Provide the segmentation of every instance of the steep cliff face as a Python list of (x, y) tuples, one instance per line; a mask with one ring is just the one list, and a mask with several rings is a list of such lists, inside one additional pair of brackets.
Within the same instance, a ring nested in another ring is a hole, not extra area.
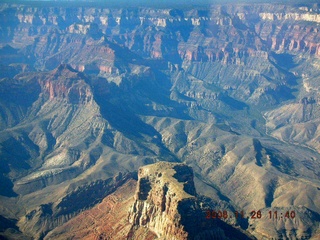
[[(187, 216), (182, 216), (179, 212), (183, 205), (188, 205), (196, 208), (195, 195), (196, 194), (193, 182), (192, 171), (190, 167), (167, 163), (159, 163), (153, 166), (147, 166), (139, 169), (138, 178), (139, 176), (137, 191), (135, 197), (136, 201), (133, 205), (129, 215), (129, 221), (133, 223), (134, 226), (145, 226), (157, 234), (160, 238), (169, 239), (174, 236), (178, 239), (187, 239), (188, 235), (181, 224), (181, 218)], [(176, 172), (174, 168), (178, 169)]]
[[(126, 73), (130, 67), (127, 63), (149, 65), (174, 72), (184, 70), (199, 79), (204, 79), (228, 91), (231, 96), (255, 105), (273, 105), (292, 98), (293, 87), (298, 73), (287, 71), (284, 65), (289, 63), (292, 68), (299, 59), (293, 59), (293, 54), (306, 59), (320, 56), (319, 44), (320, 34), (318, 25), (319, 17), (317, 6), (303, 8), (281, 5), (274, 6), (267, 4), (262, 7), (260, 5), (214, 6), (207, 9), (187, 9), (183, 11), (178, 9), (153, 9), (149, 8), (133, 9), (121, 9), (107, 8), (97, 9), (86, 7), (66, 9), (54, 7), (42, 8), (25, 7), (21, 10), (7, 4), (3, 9), (3, 15), (10, 13), (15, 20), (12, 24), (6, 22), (3, 29), (9, 29), (12, 37), (9, 41), (3, 38), (3, 44), (10, 43), (21, 50), (30, 60), (36, 58), (35, 66), (40, 69), (54, 69), (62, 62), (68, 63), (75, 69), (90, 74), (99, 74), (103, 76), (113, 76)], [(232, 65), (233, 72), (226, 71)], [(185, 94), (184, 90), (177, 89), (180, 93)]]
[[(242, 236), (243, 239), (250, 239), (246, 235), (241, 233), (239, 230), (233, 229), (233, 233), (226, 233), (226, 225), (219, 219), (214, 220), (205, 218), (205, 212), (210, 206), (198, 200), (193, 181), (193, 172), (191, 168), (183, 164), (160, 162), (155, 164), (146, 166), (139, 169), (138, 174), (137, 191), (136, 189), (135, 200), (129, 212), (128, 220), (132, 225), (129, 235), (129, 239), (136, 239), (136, 235), (140, 228), (145, 227), (156, 234), (159, 239), (213, 239), (217, 237), (223, 239), (229, 239), (230, 235), (237, 236)], [(232, 231), (232, 227), (228, 230)]]
[[(142, 168), (136, 196), (118, 206), (125, 206), (118, 215), (125, 218), (119, 234), (136, 239), (168, 237), (175, 233), (181, 238), (196, 238), (200, 236), (228, 236), (228, 226), (238, 224), (257, 237), (310, 238), (317, 235), (320, 208), (319, 121), (319, 80), (320, 72), (319, 49), (319, 5), (233, 4), (176, 8), (151, 8), (108, 7), (104, 5), (83, 7), (76, 3), (59, 7), (52, 2), (42, 6), (34, 2), (19, 4), (0, 4), (0, 220), (6, 227), (1, 229), (0, 235), (11, 236), (14, 232), (18, 237), (42, 238), (50, 231), (92, 206), (89, 202), (98, 203), (105, 195), (97, 190), (113, 188), (109, 183), (116, 173), (137, 170), (142, 166), (160, 161), (183, 162), (195, 171), (194, 186), (189, 167), (163, 164)], [(203, 208), (243, 212), (250, 218), (250, 212), (260, 210), (265, 218), (239, 221), (231, 217), (224, 221), (203, 221)], [(294, 212), (295, 219), (268, 219), (269, 212)], [(95, 237), (107, 238), (117, 231), (109, 225)], [(86, 226), (99, 221), (91, 216), (88, 220), (82, 216)], [(198, 192), (214, 199), (205, 201), (195, 193), (195, 185)], [(115, 217), (111, 223), (117, 223), (119, 219)], [(131, 208), (129, 217), (124, 213)], [(77, 196), (85, 201), (76, 201)], [(79, 230), (81, 237), (86, 234)]]
[[(93, 8), (76, 8), (66, 9), (54, 7), (42, 8), (31, 8), (26, 7), (22, 10), (18, 10), (8, 4), (2, 11), (6, 14), (10, 13), (14, 21), (10, 23), (5, 21), (4, 29), (10, 29), (11, 35), (17, 44), (32, 44), (35, 40), (39, 44), (53, 44), (57, 41), (73, 41), (73, 37), (59, 40), (59, 34), (68, 32), (69, 33), (90, 36), (97, 40), (104, 34), (133, 51), (145, 57), (165, 59), (175, 62), (183, 60), (192, 61), (221, 61), (225, 63), (235, 63), (240, 64), (245, 62), (247, 56), (261, 55), (266, 57), (269, 50), (306, 53), (313, 55), (320, 56), (319, 47), (319, 30), (316, 23), (320, 22), (317, 5), (312, 12), (312, 8), (294, 8), (290, 6), (280, 5), (275, 6), (266, 4), (262, 7), (258, 5), (248, 6), (217, 6), (207, 9), (181, 11), (177, 9), (114, 9), (103, 8), (98, 10)], [(53, 36), (49, 38), (39, 36), (46, 34)]]
[(92, 103), (93, 99), (93, 94), (91, 89), (89, 85), (85, 81), (85, 77), (67, 65), (61, 65), (49, 74), (44, 81), (40, 81), (40, 85), (42, 88), (42, 93), (49, 96), (49, 100), (57, 99), (66, 100), (67, 103), (79, 104), (83, 104)]
[[(94, 239), (129, 239), (133, 240), (144, 239), (173, 239), (177, 240), (182, 239), (250, 239), (252, 238), (244, 234), (242, 230), (236, 228), (231, 224), (226, 223), (219, 219), (211, 219), (206, 216), (206, 211), (215, 205), (210, 201), (198, 198), (193, 181), (193, 172), (191, 168), (183, 164), (163, 162), (159, 162), (154, 164), (148, 165), (139, 169), (138, 174), (138, 181), (131, 179), (127, 181), (113, 193), (108, 196), (100, 203), (59, 227), (49, 233), (44, 239), (62, 239), (71, 238)], [(67, 230), (72, 228), (72, 232)]]

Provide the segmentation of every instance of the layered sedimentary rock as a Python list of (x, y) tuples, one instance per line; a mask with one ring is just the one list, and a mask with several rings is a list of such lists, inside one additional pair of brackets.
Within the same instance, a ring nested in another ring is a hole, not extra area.
[(113, 193), (108, 196), (100, 203), (93, 208), (80, 214), (75, 218), (71, 220), (49, 233), (45, 239), (63, 239), (70, 238), (93, 239), (149, 239), (173, 239), (177, 240), (182, 239), (251, 239), (238, 229), (226, 223), (219, 219), (206, 218), (206, 211), (210, 210), (210, 206), (209, 202), (202, 202), (201, 198), (198, 198), (193, 181), (193, 172), (191, 168), (183, 164), (160, 162), (159, 163), (148, 165), (139, 169), (138, 176), (138, 181), (130, 179)]
[(135, 201), (130, 209), (128, 218), (130, 223), (132, 223), (132, 227), (129, 234), (129, 239), (136, 239), (137, 232), (143, 227), (147, 227), (150, 231), (154, 232), (159, 239), (213, 239), (217, 238), (224, 239), (229, 239), (229, 237), (241, 237), (246, 240), (250, 238), (238, 230), (224, 223), (219, 219), (207, 219), (204, 213), (209, 210), (211, 206), (198, 199), (193, 181), (193, 172), (191, 168), (184, 164), (161, 162), (155, 164), (146, 166), (139, 169), (138, 176), (137, 189), (135, 195)]
[[(202, 6), (181, 8), (166, 6), (162, 8), (150, 7), (133, 8), (99, 5), (81, 6), (77, 3), (69, 3), (64, 6), (46, 2), (45, 7), (33, 2), (20, 4), (1, 4), (0, 12), (0, 181), (0, 234), (10, 238), (44, 238), (46, 234), (82, 212), (91, 208), (127, 179), (126, 173), (137, 170), (142, 166), (160, 161), (183, 162), (194, 169), (196, 191), (209, 197), (205, 202), (215, 211), (243, 212), (246, 217), (240, 221), (230, 217), (224, 222), (230, 225), (236, 225), (259, 238), (317, 238), (320, 211), (319, 124), (319, 43), (319, 4), (282, 5), (278, 4), (237, 4)], [(133, 198), (128, 232), (133, 238), (140, 239), (163, 235), (169, 236), (171, 230), (183, 236), (197, 236), (193, 230), (198, 222), (188, 220), (188, 214), (199, 220), (199, 198), (190, 184), (180, 200), (171, 194), (165, 179), (159, 177), (160, 188), (156, 188), (155, 174), (144, 174), (138, 186), (142, 191)], [(296, 218), (268, 219), (269, 212), (294, 212)], [(169, 199), (179, 210), (173, 210), (178, 218), (170, 215)], [(157, 221), (167, 223), (180, 221), (171, 228), (162, 227)], [(179, 187), (186, 180), (168, 175)], [(263, 218), (252, 218), (251, 211), (261, 211)], [(217, 221), (217, 227), (228, 237), (222, 221)], [(115, 232), (109, 226), (104, 233)], [(147, 191), (143, 186), (155, 187)]]
[[(86, 104), (92, 102), (93, 93), (89, 85), (85, 81), (85, 77), (80, 74), (69, 66), (67, 65), (61, 65), (51, 73), (45, 80), (40, 82), (40, 84), (43, 93), (49, 95), (49, 100), (53, 100), (54, 98), (63, 99), (70, 103), (76, 104), (74, 103)], [(63, 79), (59, 78), (60, 75)]]
[[(183, 69), (198, 78), (206, 78), (202, 73), (210, 71), (222, 72), (223, 80), (211, 78), (210, 83), (214, 83), (225, 90), (237, 90), (230, 93), (235, 97), (253, 104), (266, 104), (273, 105), (285, 100), (292, 98), (291, 88), (294, 83), (297, 72), (293, 73), (281, 71), (285, 64), (294, 65), (291, 54), (307, 57), (319, 56), (319, 50), (318, 5), (302, 8), (280, 5), (275, 6), (266, 4), (262, 7), (258, 5), (249, 6), (245, 5), (229, 6), (219, 5), (206, 9), (188, 9), (183, 11), (178, 9), (154, 9), (150, 8), (132, 9), (126, 9), (102, 8), (98, 10), (88, 7), (69, 8), (65, 9), (56, 7), (38, 8), (26, 7), (22, 10), (10, 5), (5, 5), (2, 11), (4, 16), (10, 15), (15, 21), (4, 23), (2, 33), (7, 36), (6, 31), (10, 31), (10, 39), (3, 38), (3, 44), (10, 43), (20, 49), (26, 61), (35, 60), (35, 66), (41, 69), (54, 69), (62, 62), (70, 64), (73, 68), (86, 73), (99, 74), (103, 76), (118, 75), (128, 72), (128, 63), (132, 64), (157, 66), (157, 68), (175, 70)], [(234, 68), (232, 72), (224, 72), (230, 65)], [(141, 57), (152, 61), (141, 61)], [(259, 72), (263, 73), (261, 77), (257, 76)], [(257, 81), (261, 82), (258, 88)]]
[[(10, 13), (13, 22), (4, 22), (3, 31), (10, 30), (14, 41), (18, 44), (22, 44), (22, 39), (27, 43), (36, 43), (36, 52), (41, 56), (41, 49), (48, 41), (50, 45), (72, 42), (76, 44), (82, 42), (81, 38), (75, 38), (71, 36), (61, 39), (61, 33), (67, 33), (85, 35), (98, 39), (105, 34), (110, 38), (124, 45), (134, 52), (156, 59), (166, 59), (175, 62), (183, 60), (194, 61), (220, 61), (240, 64), (246, 62), (244, 57), (259, 55), (268, 57), (268, 50), (298, 52), (319, 56), (319, 29), (310, 23), (319, 23), (318, 7), (294, 8), (290, 6), (280, 5), (275, 6), (266, 4), (262, 7), (258, 5), (248, 6), (244, 5), (234, 6), (214, 6), (208, 10), (196, 9), (183, 11), (178, 9), (153, 9), (149, 8), (133, 9), (122, 9), (104, 8), (97, 10), (93, 8), (75, 8), (65, 9), (56, 7), (40, 8), (25, 7), (24, 10), (18, 10), (7, 4), (2, 11), (6, 14)], [(64, 49), (59, 46), (60, 50)]]
[[(102, 200), (103, 201), (92, 208), (92, 209), (85, 211), (66, 223), (52, 231), (44, 239), (67, 239), (71, 238), (84, 239), (126, 239), (126, 238), (132, 226), (127, 222), (128, 210), (134, 201), (134, 194), (136, 190), (136, 180), (131, 178), (121, 186), (113, 193)], [(151, 236), (155, 237), (153, 233), (149, 232)]]
[[(129, 215), (129, 221), (133, 223), (133, 226), (146, 226), (152, 231), (156, 233), (160, 238), (167, 239), (173, 238), (174, 235), (178, 239), (186, 239), (194, 234), (183, 231), (182, 218), (189, 218), (189, 222), (193, 220), (189, 214), (183, 216), (179, 213), (180, 209), (187, 208), (191, 211), (200, 211), (199, 206), (197, 205), (195, 196), (196, 192), (194, 187), (192, 170), (188, 166), (166, 163), (159, 163), (153, 166), (148, 166), (139, 169), (138, 176), (139, 177), (137, 191), (135, 197), (136, 201), (133, 205)], [(196, 230), (201, 232), (201, 228)]]

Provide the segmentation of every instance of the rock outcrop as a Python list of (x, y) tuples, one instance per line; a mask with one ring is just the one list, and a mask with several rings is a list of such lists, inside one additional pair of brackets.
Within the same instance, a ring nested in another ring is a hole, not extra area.
[(149, 239), (183, 240), (192, 239), (204, 240), (209, 239), (252, 239), (239, 229), (222, 221), (221, 219), (207, 219), (206, 212), (210, 208), (209, 202), (202, 202), (196, 193), (193, 181), (193, 172), (191, 168), (184, 164), (164, 162), (159, 162), (154, 164), (148, 165), (139, 169), (138, 176), (138, 181), (131, 179), (128, 180), (113, 193), (103, 199), (103, 201), (91, 209), (84, 212), (49, 233), (44, 239), (67, 239), (71, 238), (92, 239), (128, 239), (132, 240)]
[[(145, 166), (139, 169), (138, 174), (138, 178), (137, 189), (135, 195), (135, 201), (130, 209), (128, 218), (130, 223), (132, 223), (132, 227), (129, 234), (129, 239), (134, 239), (139, 228), (146, 227), (157, 235), (158, 239), (173, 239), (177, 240), (194, 239), (230, 239), (226, 236), (231, 234), (224, 232), (223, 226), (218, 225), (223, 223), (218, 219), (206, 219), (205, 213), (209, 206), (207, 206), (198, 199), (193, 181), (193, 172), (191, 168), (184, 164), (171, 163), (165, 162), (160, 162), (155, 164)], [(238, 230), (234, 229), (234, 236), (242, 233)], [(243, 239), (249, 238), (244, 234), (242, 234)]]
[[(210, 6), (170, 7), (113, 7), (109, 5), (71, 1), (64, 6), (57, 7), (58, 3), (46, 1), (45, 5), (32, 1), (0, 4), (0, 218), (5, 227), (0, 228), (0, 235), (9, 236), (14, 232), (22, 239), (42, 237), (68, 220), (73, 221), (81, 211), (93, 209), (91, 204), (99, 203), (104, 194), (91, 194), (96, 189), (110, 189), (109, 181), (118, 173), (136, 171), (143, 166), (137, 192), (128, 205), (118, 202), (124, 209), (111, 221), (116, 224), (120, 216), (125, 218), (123, 236), (135, 239), (169, 238), (174, 234), (181, 238), (193, 238), (216, 235), (231, 238), (228, 234), (237, 230), (227, 228), (238, 224), (256, 237), (316, 237), (320, 208), (320, 171), (319, 156), (320, 117), (319, 4), (218, 4)], [(248, 218), (251, 211), (261, 211), (265, 218), (240, 222), (235, 219), (202, 221), (204, 209), (243, 211)], [(269, 211), (295, 211), (295, 218), (277, 222), (267, 218)], [(183, 162), (195, 171), (194, 186), (190, 169), (183, 165), (167, 164), (149, 165), (160, 161)], [(109, 226), (97, 235), (103, 239), (117, 231)], [(204, 201), (194, 190), (212, 200)], [(123, 214), (130, 209), (130, 215)]]
[[(182, 218), (190, 216), (181, 216), (179, 210), (184, 208), (186, 209), (190, 207), (190, 210), (200, 210), (196, 203), (195, 190), (193, 182), (193, 176), (191, 168), (184, 165), (179, 165), (161, 162), (151, 166), (147, 166), (139, 169), (138, 176), (139, 177), (137, 191), (135, 197), (136, 201), (133, 205), (129, 215), (129, 221), (133, 223), (133, 226), (145, 226), (157, 234), (160, 238), (169, 239), (174, 236), (178, 239), (187, 239), (189, 234), (183, 229)], [(190, 218), (191, 222), (194, 218)]]
[(85, 76), (82, 75), (77, 71), (73, 69), (69, 65), (65, 64), (61, 64), (61, 65), (47, 75), (45, 79), (39, 82), (40, 86), (41, 84), (43, 94), (48, 95), (49, 100), (58, 99), (64, 99), (67, 103), (76, 104), (85, 104), (89, 103), (93, 101), (93, 94), (91, 88), (85, 81)]

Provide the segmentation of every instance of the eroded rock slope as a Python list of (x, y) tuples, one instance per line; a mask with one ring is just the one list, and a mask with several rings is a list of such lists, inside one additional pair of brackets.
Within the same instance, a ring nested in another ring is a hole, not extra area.
[[(231, 211), (244, 212), (249, 218), (248, 222), (238, 222), (241, 228), (259, 238), (317, 238), (320, 211), (319, 98), (320, 63), (319, 58), (319, 4), (239, 4), (178, 7), (121, 7), (89, 4), (84, 7), (72, 2), (60, 7), (53, 3), (48, 3), (44, 6), (37, 3), (1, 3), (0, 8), (0, 210), (1, 235), (8, 238), (42, 239), (50, 232), (99, 203), (125, 182), (138, 167), (161, 161), (185, 163), (194, 170), (194, 188), (190, 180), (185, 193), (188, 197), (186, 215), (181, 214), (178, 196), (171, 196), (165, 178), (160, 178), (160, 189), (155, 193), (157, 174), (150, 168), (150, 176), (142, 170), (138, 186), (149, 194), (136, 195), (129, 220), (139, 230), (130, 232), (135, 236), (166, 236), (176, 231), (182, 237), (197, 237), (196, 230), (186, 231), (180, 227), (199, 223), (185, 219), (189, 209), (198, 209), (195, 192), (204, 195), (213, 201), (225, 203)], [(267, 218), (270, 212), (295, 212), (295, 218)], [(170, 198), (176, 212), (181, 218), (166, 213)], [(168, 223), (179, 219), (180, 223), (170, 230), (158, 222)], [(251, 211), (261, 211), (263, 219), (250, 218)], [(150, 203), (165, 202), (164, 206), (151, 207)], [(161, 213), (150, 218), (145, 211)], [(143, 188), (143, 184), (150, 187), (150, 192)], [(237, 224), (228, 219), (227, 224)]]

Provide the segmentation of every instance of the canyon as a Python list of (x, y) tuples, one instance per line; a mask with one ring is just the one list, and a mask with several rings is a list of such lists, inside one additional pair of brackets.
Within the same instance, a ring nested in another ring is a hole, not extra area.
[[(320, 113), (319, 109), (320, 45), (320, 4), (284, 4), (223, 4), (158, 7), (154, 6), (122, 7), (105, 3), (73, 3), (37, 2), (15, 3), (0, 3), (0, 239), (65, 239), (73, 237), (80, 239), (215, 239), (316, 239), (320, 237)], [(244, 218), (206, 218), (206, 210), (234, 213), (243, 212)]]
[[(193, 181), (193, 173), (191, 168), (179, 163), (158, 162), (157, 163), (145, 166), (139, 169), (138, 174), (138, 181), (132, 178), (110, 195), (92, 209), (83, 212), (73, 219), (48, 234), (45, 239), (67, 239), (71, 238), (94, 239), (98, 238), (107, 239), (212, 239), (216, 238), (225, 239), (252, 239), (243, 232), (230, 224), (229, 225), (217, 218), (206, 218), (206, 211), (219, 204), (197, 195)], [(126, 211), (129, 207), (130, 211)]]

